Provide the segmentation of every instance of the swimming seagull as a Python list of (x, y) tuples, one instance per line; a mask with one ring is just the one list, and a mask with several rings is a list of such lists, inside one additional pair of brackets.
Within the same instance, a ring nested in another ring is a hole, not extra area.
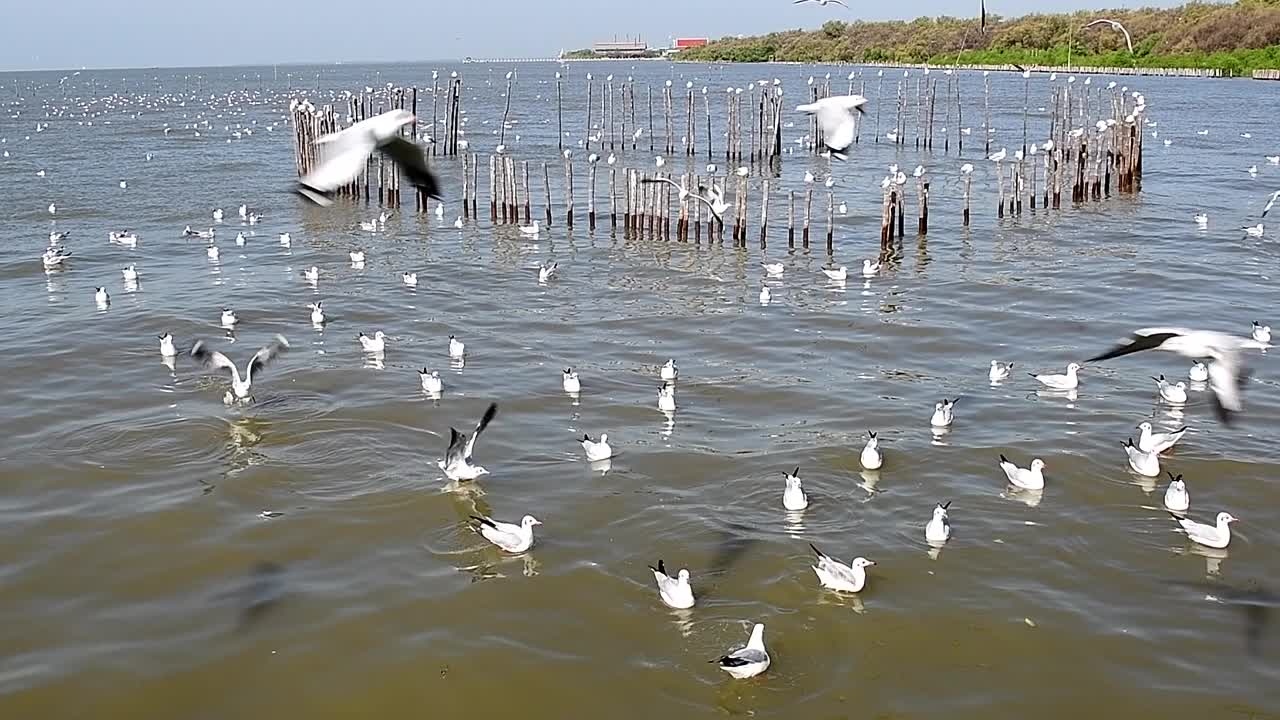
[(454, 228), (463, 229), (464, 225), (462, 216), (458, 216), (454, 223)]
[(1265, 230), (1263, 223), (1258, 223), (1257, 225), (1244, 227), (1242, 229), (1248, 237), (1263, 237)]
[(580, 381), (577, 373), (571, 368), (565, 368), (562, 372), (562, 385), (565, 392), (570, 393), (579, 393), (581, 389)]
[(660, 377), (662, 380), (673, 381), (677, 379), (678, 375), (678, 369), (675, 363), (674, 359), (670, 359), (660, 368)]
[(812, 567), (822, 586), (835, 591), (857, 593), (865, 587), (866, 579), (865, 567), (874, 566), (875, 562), (862, 557), (857, 557), (847, 566), (822, 552), (810, 542), (810, 546), (818, 558), (818, 564)]
[(1206, 213), (1201, 212), (1193, 215), (1193, 221), (1202, 229), (1206, 228), (1208, 224), (1209, 219)]
[(989, 372), (989, 379), (992, 384), (997, 383), (1008, 378), (1015, 363), (1002, 363), (996, 360), (992, 360)]
[(1249, 370), (1241, 365), (1240, 353), (1246, 349), (1264, 349), (1271, 347), (1268, 343), (1218, 332), (1179, 328), (1142, 328), (1134, 331), (1132, 341), (1091, 358), (1086, 362), (1096, 362), (1151, 349), (1173, 352), (1197, 360), (1209, 358), (1215, 361), (1208, 366), (1210, 388), (1214, 394), (1214, 405), (1217, 416), (1225, 424), (1230, 424), (1233, 414), (1243, 410), (1241, 392)]
[(349, 252), (349, 256), (350, 260), (353, 265), (360, 265), (364, 264), (366, 259), (364, 251), (356, 249)]
[(60, 246), (55, 246), (47, 249), (42, 256), (42, 263), (46, 270), (51, 270), (60, 267), (64, 261), (71, 257), (72, 252)]
[(767, 262), (762, 262), (761, 265), (767, 275), (774, 277), (778, 277), (784, 274), (785, 267), (783, 263), (779, 262), (775, 262), (771, 263)]
[(364, 352), (371, 353), (380, 353), (384, 351), (385, 347), (385, 335), (383, 331), (379, 330), (371, 337), (366, 335), (362, 332), (358, 333), (357, 338), (361, 345)]
[(139, 276), (134, 264), (130, 264), (122, 269), (122, 274), (124, 282), (129, 283), (137, 282)]
[(1252, 321), (1251, 337), (1256, 341), (1262, 343), (1270, 343), (1271, 339), (1271, 327), (1262, 325), (1259, 321)]
[(835, 268), (820, 268), (821, 272), (829, 279), (833, 281), (840, 282), (847, 280), (847, 266), (840, 266)]
[(176, 357), (178, 353), (173, 340), (173, 336), (168, 332), (163, 335), (158, 336), (160, 343), (160, 352), (162, 357), (169, 358)]
[(535, 219), (532, 224), (528, 226), (520, 225), (519, 229), (521, 233), (527, 236), (535, 237), (539, 235), (540, 230), (539, 221)]
[(110, 298), (108, 293), (104, 287), (97, 287), (95, 293), (95, 301), (98, 306), (105, 307), (110, 304)]
[(1127, 453), (1129, 466), (1134, 472), (1147, 477), (1158, 477), (1160, 473), (1160, 467), (1157, 452), (1146, 452), (1135, 446), (1131, 437), (1123, 445)]
[(1151, 423), (1145, 421), (1136, 427), (1141, 431), (1137, 446), (1140, 451), (1150, 453), (1161, 453), (1173, 447), (1183, 436), (1188, 428), (1184, 426), (1170, 433), (1154, 433)]
[(1227, 512), (1219, 512), (1216, 518), (1216, 526), (1199, 523), (1186, 518), (1171, 514), (1174, 519), (1192, 541), (1210, 548), (1220, 549), (1225, 548), (1229, 545), (1231, 537), (1230, 524), (1239, 520)]
[(304, 278), (308, 281), (313, 284), (317, 283), (319, 278), (319, 269), (314, 265), (304, 271)]
[(72, 234), (68, 231), (51, 231), (49, 234), (49, 238), (50, 246), (61, 242), (67, 239)]
[(786, 485), (783, 496), (783, 505), (785, 509), (792, 511), (797, 511), (804, 510), (808, 505), (808, 500), (802, 488), (801, 480), (799, 477), (799, 466), (791, 473), (783, 472)]
[(437, 463), (450, 480), (471, 480), (488, 473), (486, 469), (473, 463), (472, 452), (479, 436), (497, 414), (497, 403), (491, 403), (487, 408), (477, 426), (470, 436), (459, 433), (454, 428), (450, 428), (450, 441), (444, 458)]
[(462, 358), (465, 354), (465, 344), (457, 339), (453, 334), (448, 337), (449, 340), (448, 351), (450, 358)]
[(670, 381), (665, 381), (659, 389), (657, 394), (658, 400), (658, 409), (663, 412), (667, 413), (671, 413), (676, 410), (676, 406), (674, 396), (674, 387)]
[(938, 428), (942, 428), (949, 427), (953, 422), (954, 417), (953, 412), (954, 404), (958, 401), (959, 397), (954, 400), (949, 400), (945, 399), (935, 404), (935, 409), (930, 421), (931, 426)]
[(759, 303), (762, 305), (767, 305), (770, 303), (772, 295), (767, 285), (762, 285), (759, 295)]
[[(860, 114), (865, 112), (861, 107), (867, 103), (867, 98), (860, 95), (850, 95), (821, 98), (814, 102), (797, 106), (796, 111), (815, 116), (827, 150), (831, 153), (831, 157), (843, 160), (848, 159), (844, 152), (854, 141), (855, 127), (854, 111)], [(810, 0), (824, 5), (830, 2), (844, 5), (836, 0)]]
[(230, 400), (233, 394), (236, 399), (251, 399), (250, 389), (255, 374), (259, 374), (267, 365), (290, 349), (288, 341), (281, 335), (276, 335), (273, 341), (260, 349), (254, 354), (245, 367), (243, 377), (233, 362), (222, 352), (209, 349), (203, 340), (196, 341), (189, 353), (192, 358), (210, 370), (225, 369), (231, 374), (232, 390), (227, 393), (226, 400)]
[(530, 549), (534, 543), (533, 526), (543, 524), (531, 515), (525, 515), (519, 525), (494, 520), (490, 517), (474, 515), (470, 517), (474, 522), (473, 529), (482, 535), (485, 539), (506, 552), (515, 554), (522, 553)]
[(878, 274), (881, 268), (881, 262), (869, 259), (864, 259), (863, 263), (862, 274), (865, 277), (873, 277)]
[(580, 442), (586, 454), (588, 461), (594, 462), (610, 459), (613, 454), (612, 449), (607, 440), (608, 435), (605, 433), (600, 435), (598, 442), (593, 440), (588, 434), (584, 434)]
[(546, 283), (556, 272), (558, 268), (558, 264), (555, 260), (551, 262), (544, 264), (539, 267), (539, 283)]
[(763, 673), (770, 666), (770, 658), (764, 644), (763, 637), (765, 626), (757, 622), (754, 626), (747, 645), (710, 662), (717, 663), (723, 670), (736, 679), (746, 679)]
[(1189, 508), (1189, 495), (1187, 491), (1181, 474), (1175, 476), (1171, 473), (1167, 473), (1170, 478), (1170, 484), (1166, 490), (1164, 497), (1164, 504), (1167, 509), (1174, 512), (1186, 512)]
[(878, 441), (877, 434), (872, 431), (868, 431), (868, 439), (865, 444), (860, 456), (860, 462), (863, 468), (870, 470), (877, 470), (883, 465), (883, 458), (878, 446)]
[(438, 371), (429, 371), (424, 367), (419, 373), (421, 386), (424, 391), (433, 394), (438, 394), (442, 392), (443, 384)]
[(408, 110), (396, 109), (356, 123), (341, 131), (320, 137), (317, 141), (321, 154), (320, 163), (299, 182), (297, 192), (309, 200), (323, 206), (333, 205), (332, 192), (355, 179), (375, 151), (379, 151), (392, 160), (418, 189), (429, 197), (440, 199), (440, 189), (436, 179), (429, 169), (421, 149), (410, 141), (400, 136), (401, 129), (416, 119)]
[(326, 319), (321, 306), (323, 301), (318, 301), (307, 306), (311, 309), (310, 319), (313, 325), (322, 325), (325, 323)]
[(402, 282), (407, 286), (412, 287), (416, 287), (418, 283), (418, 278), (416, 273), (412, 272), (404, 272), (402, 275)]
[(1186, 383), (1179, 381), (1177, 384), (1169, 383), (1165, 378), (1163, 374), (1158, 377), (1151, 377), (1157, 384), (1158, 391), (1160, 398), (1169, 403), (1177, 405), (1185, 404), (1187, 400)]
[(221, 312), (221, 325), (225, 328), (230, 328), (238, 323), (238, 317), (232, 309), (228, 308), (223, 308)]
[(1033, 459), (1029, 469), (1019, 468), (1001, 453), (999, 465), (1001, 469), (1005, 474), (1010, 484), (1021, 489), (1034, 490), (1040, 490), (1044, 488), (1043, 470), (1046, 464), (1039, 458)]
[(1040, 374), (1042, 375), (1029, 374), (1044, 386), (1054, 390), (1071, 390), (1077, 388), (1079, 384), (1077, 373), (1080, 368), (1079, 364), (1073, 362), (1067, 365), (1065, 374)]
[(690, 575), (687, 569), (680, 569), (675, 577), (668, 575), (663, 560), (659, 559), (657, 566), (649, 566), (654, 576), (661, 599), (667, 606), (677, 609), (686, 609), (694, 606), (695, 601), (689, 581)]
[(927, 524), (925, 530), (926, 541), (932, 545), (939, 546), (947, 542), (951, 533), (948, 517), (948, 510), (950, 501), (936, 505), (931, 519)]

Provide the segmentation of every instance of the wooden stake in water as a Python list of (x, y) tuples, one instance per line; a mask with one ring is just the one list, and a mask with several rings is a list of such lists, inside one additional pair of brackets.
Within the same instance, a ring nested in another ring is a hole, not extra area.
[(770, 192), (770, 180), (766, 177), (762, 182), (762, 191), (760, 225), (759, 241), (761, 250), (766, 249), (766, 240), (768, 221), (768, 215)]
[(563, 111), (562, 78), (561, 73), (557, 71), (555, 74), (557, 97), (557, 148), (563, 149), (563, 140), (564, 136), (563, 125)]
[(812, 197), (813, 193), (812, 188), (807, 188), (805, 192), (805, 198), (803, 222), (802, 235), (802, 246), (808, 249), (810, 242), (810, 229), (812, 202)]
[(826, 251), (828, 256), (834, 255), (834, 246), (833, 242), (834, 236), (834, 211), (835, 205), (833, 192), (828, 192), (828, 202), (826, 242)]
[(990, 116), (990, 84), (989, 75), (984, 70), (984, 125), (985, 147), (984, 153), (989, 156), (991, 153), (992, 130)]
[(787, 218), (788, 234), (788, 247), (794, 247), (795, 229), (795, 191), (788, 191), (788, 214)]
[(972, 176), (969, 174), (965, 174), (963, 179), (964, 183), (963, 200), (963, 226), (968, 227), (970, 223), (970, 209), (971, 187)]
[(574, 200), (573, 185), (573, 166), (571, 158), (565, 158), (565, 200), (566, 222), (567, 228), (571, 230), (573, 226)]
[(596, 223), (596, 209), (595, 198), (596, 192), (597, 162), (589, 162), (589, 173), (588, 212), (589, 230), (594, 232)]
[(549, 179), (549, 169), (548, 164), (544, 162), (542, 166), (544, 178), (544, 193), (545, 223), (549, 228), (552, 223), (552, 200)]

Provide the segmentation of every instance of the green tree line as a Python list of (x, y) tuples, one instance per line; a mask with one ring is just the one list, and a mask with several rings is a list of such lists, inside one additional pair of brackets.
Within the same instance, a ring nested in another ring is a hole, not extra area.
[[(1081, 11), (1070, 14), (1034, 14), (1008, 19), (988, 14), (985, 30), (977, 18), (924, 17), (909, 21), (827, 21), (819, 30), (791, 30), (750, 37), (728, 37), (680, 52), (679, 60), (748, 62), (781, 61), (816, 62), (886, 62), (952, 64), (1036, 64), (1088, 66), (1119, 66), (1216, 68), (1242, 75), (1256, 68), (1280, 68), (1280, 0), (1239, 0), (1232, 4), (1191, 3), (1178, 7)], [(1108, 26), (1083, 27), (1099, 17), (1121, 22), (1132, 36), (1133, 52), (1129, 51), (1122, 33)]]

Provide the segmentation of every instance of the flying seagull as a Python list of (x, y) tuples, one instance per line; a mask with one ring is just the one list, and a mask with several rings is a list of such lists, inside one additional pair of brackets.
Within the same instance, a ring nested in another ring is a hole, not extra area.
[(437, 462), (450, 480), (473, 480), (481, 475), (488, 474), (487, 470), (480, 466), (472, 464), (472, 453), (477, 439), (497, 413), (497, 403), (491, 403), (486, 410), (471, 436), (460, 433), (455, 428), (450, 427), (451, 437), (444, 459)]
[(273, 341), (257, 351), (246, 365), (242, 376), (234, 363), (222, 352), (209, 349), (203, 340), (197, 340), (190, 350), (190, 356), (210, 370), (225, 369), (231, 374), (232, 388), (226, 395), (226, 400), (238, 399), (242, 400), (251, 399), (250, 391), (254, 375), (261, 372), (267, 365), (291, 348), (284, 335), (276, 335)]
[(1127, 30), (1120, 22), (1113, 20), (1104, 18), (1100, 18), (1089, 23), (1084, 26), (1085, 29), (1096, 25), (1103, 24), (1109, 25), (1115, 29), (1119, 30), (1124, 35), (1129, 52), (1132, 54), (1134, 51), (1130, 34)]
[(862, 106), (867, 103), (867, 98), (857, 94), (845, 96), (836, 96), (819, 99), (812, 103), (797, 106), (796, 111), (816, 116), (826, 147), (838, 159), (847, 159), (843, 152), (854, 142), (855, 126), (853, 112), (864, 113)]
[(802, 4), (808, 2), (813, 2), (824, 7), (830, 4), (834, 4), (847, 8), (849, 7), (841, 0), (794, 0), (792, 4)]
[(699, 193), (705, 193), (707, 197), (688, 190), (682, 182), (678, 183), (666, 177), (657, 177), (655, 178), (642, 178), (641, 182), (646, 184), (665, 183), (677, 189), (678, 193), (678, 199), (682, 201), (687, 197), (691, 197), (706, 204), (717, 221), (722, 221), (722, 213), (728, 209), (728, 204), (724, 202), (722, 194), (718, 194), (714, 185), (710, 193), (705, 186), (698, 187)]
[(344, 130), (318, 138), (322, 160), (318, 166), (301, 179), (296, 192), (323, 207), (333, 204), (332, 191), (354, 180), (375, 151), (379, 151), (396, 163), (415, 186), (427, 196), (440, 199), (440, 191), (436, 179), (427, 166), (426, 161), (419, 147), (399, 134), (402, 127), (415, 121), (414, 114), (402, 109), (396, 109), (359, 122)]
[(1217, 332), (1178, 328), (1143, 328), (1134, 331), (1132, 341), (1089, 359), (1087, 362), (1101, 361), (1146, 350), (1162, 350), (1176, 353), (1195, 360), (1214, 359), (1209, 365), (1209, 383), (1214, 395), (1214, 408), (1219, 419), (1225, 424), (1230, 424), (1233, 414), (1243, 410), (1241, 393), (1250, 371), (1242, 365), (1240, 355), (1244, 349), (1266, 349), (1271, 345), (1253, 339)]

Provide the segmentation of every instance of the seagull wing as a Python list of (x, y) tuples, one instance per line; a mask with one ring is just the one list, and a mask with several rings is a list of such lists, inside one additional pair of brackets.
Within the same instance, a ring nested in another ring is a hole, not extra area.
[(491, 403), (486, 410), (476, 428), (470, 436), (465, 442), (465, 448), (463, 458), (470, 460), (477, 439), (491, 421), (496, 416), (497, 408), (497, 403)]
[(718, 221), (722, 221), (721, 213), (719, 212), (717, 207), (712, 201), (701, 195), (695, 194), (691, 194), (692, 197), (706, 205), (714, 218)]
[(429, 168), (421, 148), (408, 140), (400, 137), (393, 137), (377, 147), (382, 153), (394, 161), (401, 170), (418, 189), (430, 198), (441, 199), (440, 188), (436, 178)]
[(680, 191), (685, 191), (684, 187), (668, 178), (662, 177), (658, 177), (656, 178), (642, 178), (641, 182), (646, 184), (661, 183), (668, 184)]
[(1249, 370), (1241, 365), (1238, 353), (1219, 353), (1209, 365), (1209, 384), (1213, 393), (1215, 414), (1225, 426), (1231, 423), (1233, 413), (1238, 413), (1243, 409), (1242, 398), (1243, 387), (1248, 378)]
[(353, 180), (365, 166), (376, 145), (371, 135), (366, 132), (351, 133), (350, 130), (327, 137), (332, 138), (320, 145), (322, 158), (318, 166), (301, 180), (301, 184), (316, 191), (327, 193)]
[(219, 351), (209, 349), (203, 340), (199, 340), (191, 347), (190, 356), (206, 368), (211, 370), (222, 369), (228, 370), (235, 379), (239, 381), (239, 373), (235, 365), (226, 355)]
[(464, 453), (464, 447), (468, 444), (467, 437), (451, 427), (450, 430), (451, 434), (450, 441), (445, 454), (444, 463), (445, 468), (449, 468), (464, 461), (466, 456)]
[(1096, 356), (1090, 358), (1085, 362), (1095, 362), (1114, 358), (1146, 350), (1156, 349), (1169, 339), (1189, 333), (1190, 331), (1174, 328), (1147, 328), (1135, 331), (1133, 340)]
[(250, 361), (247, 367), (246, 377), (251, 377), (257, 374), (278, 357), (288, 352), (290, 345), (283, 335), (277, 335), (273, 341), (256, 352)]

